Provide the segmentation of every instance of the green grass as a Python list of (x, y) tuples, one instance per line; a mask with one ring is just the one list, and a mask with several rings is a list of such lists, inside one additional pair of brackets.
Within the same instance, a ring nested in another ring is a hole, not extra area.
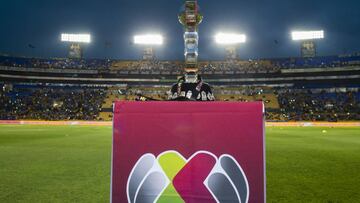
[[(111, 127), (48, 126), (0, 126), (0, 203), (15, 202), (109, 202), (110, 163), (111, 149)], [(267, 202), (360, 202), (360, 128), (318, 128), (314, 127), (302, 128), (290, 128), (272, 127), (267, 129)], [(325, 133), (321, 132), (325, 129)]]
[(0, 202), (86, 202), (109, 202), (109, 192), (111, 145), (111, 127), (83, 127), (75, 126), (57, 127), (53, 126), (49, 127), (45, 126), (0, 126)]
[[(267, 128), (267, 193), (269, 202), (360, 202), (360, 128), (318, 128), (314, 127), (306, 128), (302, 127), (294, 128)], [(325, 129), (326, 133), (321, 132)]]

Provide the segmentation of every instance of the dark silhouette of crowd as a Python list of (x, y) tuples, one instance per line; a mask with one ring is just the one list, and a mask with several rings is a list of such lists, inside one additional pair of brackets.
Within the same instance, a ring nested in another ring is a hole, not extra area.
[(236, 60), (233, 60), (229, 61), (211, 62), (203, 63), (203, 64), (200, 69), (203, 73), (215, 73), (226, 74), (243, 73), (241, 74), (248, 73), (276, 73), (280, 71), (280, 69), (278, 66), (274, 66), (269, 60), (250, 60), (244, 61)]
[(99, 59), (78, 59), (64, 58), (60, 59), (56, 58), (52, 59), (28, 58), (22, 57), (0, 56), (0, 65), (3, 66), (15, 67), (28, 68), (32, 68), (55, 69), (67, 69), (96, 70), (107, 70), (112, 62), (111, 60)]
[(112, 70), (116, 70), (130, 72), (134, 72), (132, 71), (143, 73), (149, 72), (148, 73), (171, 72), (181, 72), (183, 69), (184, 65), (182, 62), (176, 61), (169, 61), (149, 60), (140, 60), (136, 61), (113, 61), (111, 68)]
[[(6, 90), (0, 90), (0, 119), (28, 119), (51, 120), (96, 120), (107, 93), (105, 89), (77, 88), (53, 88), (47, 87), (37, 88), (16, 88), (10, 91)], [(360, 120), (360, 94), (358, 90), (332, 90), (328, 89), (320, 90), (297, 90), (293, 89), (285, 90), (285, 88), (278, 92), (277, 97), (281, 109), (271, 109), (265, 113), (269, 120), (296, 121), (326, 121), (349, 120)], [(118, 75), (127, 74), (181, 74), (185, 64), (180, 61), (167, 61), (149, 60), (129, 61), (98, 59), (46, 59), (4, 56), (0, 56), (0, 65), (7, 71), (17, 68), (25, 69), (29, 68), (52, 69), (59, 69), (53, 72), (81, 71), (96, 72), (95, 77), (100, 77), (109, 73)], [(360, 66), (360, 54), (353, 54), (344, 56), (331, 56), (308, 58), (290, 58), (262, 60), (244, 60), (210, 61), (199, 62), (199, 69), (202, 74), (244, 74), (263, 73), (272, 78), (272, 73), (278, 73), (285, 69), (308, 68), (328, 68)], [(225, 88), (221, 94), (226, 95), (231, 94), (230, 100), (243, 101), (248, 101), (249, 98), (242, 98), (237, 95), (255, 96), (263, 93), (261, 89), (249, 88), (230, 92)], [(154, 92), (149, 95), (157, 95), (157, 98), (163, 98), (163, 93)], [(268, 102), (265, 98), (264, 102)]]
[(13, 120), (29, 119), (42, 120), (96, 120), (101, 109), (102, 101), (103, 103), (107, 91), (98, 89), (66, 89), (52, 88), (30, 89), (19, 89), (8, 91), (0, 90), (0, 119)]
[(328, 92), (324, 90), (319, 92), (315, 92), (310, 90), (300, 90), (296, 91), (292, 90), (287, 91), (279, 94), (278, 98), (281, 109), (281, 114), (283, 114), (286, 120), (303, 121), (327, 121), (350, 120), (360, 120), (360, 92), (356, 91), (338, 92)]
[(358, 66), (360, 65), (360, 53), (353, 53), (355, 54), (341, 55), (329, 56), (307, 57), (308, 58), (298, 57), (273, 59), (271, 60), (273, 65), (279, 68), (284, 69), (308, 68), (329, 68)]
[[(108, 91), (104, 89), (80, 88), (58, 88), (42, 87), (28, 88), (15, 88), (11, 90), (0, 89), (0, 120), (20, 120), (24, 119), (45, 120), (97, 120)], [(292, 89), (286, 90), (283, 89), (276, 92), (280, 107), (280, 109), (267, 109), (266, 116), (268, 120), (277, 121), (329, 121), (360, 120), (360, 92), (356, 89), (349, 91), (330, 91), (329, 89), (317, 90)], [(262, 94), (258, 89), (247, 88), (240, 94), (251, 95)]]
[[(3, 56), (0, 55), (0, 66), (30, 68), (57, 69), (101, 70), (108, 73), (112, 70), (119, 71), (123, 71), (123, 74), (128, 74), (133, 72), (142, 74), (153, 73), (167, 73), (172, 74), (182, 72), (185, 64), (180, 61), (139, 60), (130, 61), (118, 60), (96, 59), (85, 59), (55, 58), (49, 59)], [(213, 61), (199, 61), (199, 69), (202, 73), (215, 74), (225, 74), (270, 73), (277, 73), (284, 69), (309, 68), (325, 68), (351, 66), (360, 66), (360, 54), (351, 54), (353, 55), (337, 56), (327, 56), (308, 58), (283, 58), (252, 60), (235, 60)]]
[[(108, 91), (104, 89), (80, 88), (51, 88), (47, 87), (39, 88), (15, 88), (11, 90), (0, 89), (0, 119), (9, 120), (36, 119), (34, 120), (97, 120)], [(356, 89), (350, 90), (336, 91), (329, 89), (318, 90), (294, 89), (282, 89), (275, 91), (281, 109), (267, 109), (266, 115), (267, 120), (276, 121), (331, 121), (360, 120), (360, 92)], [(258, 89), (248, 88), (234, 95), (234, 99), (238, 95), (260, 95), (263, 93)], [(160, 94), (160, 92), (151, 92), (151, 95)], [(225, 90), (220, 90), (226, 93), (226, 87)]]

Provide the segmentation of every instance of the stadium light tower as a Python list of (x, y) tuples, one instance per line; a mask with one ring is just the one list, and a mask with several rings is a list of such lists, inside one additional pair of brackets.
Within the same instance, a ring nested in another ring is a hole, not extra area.
[(134, 44), (140, 45), (144, 47), (143, 58), (143, 60), (154, 60), (155, 58), (154, 46), (158, 46), (163, 45), (164, 41), (163, 36), (158, 34), (147, 34), (143, 35), (138, 35), (134, 36)]
[(70, 43), (69, 52), (68, 54), (69, 58), (75, 58), (79, 59), (82, 58), (83, 54), (82, 47), (81, 49), (81, 44), (87, 44), (91, 42), (91, 35), (89, 34), (74, 34), (62, 33), (61, 36), (61, 41)]
[(225, 46), (226, 54), (226, 60), (236, 60), (239, 58), (237, 53), (237, 49), (239, 45), (246, 42), (246, 35), (242, 34), (228, 33), (219, 33), (215, 36), (215, 40), (217, 44), (223, 45)]
[(297, 41), (301, 41), (301, 56), (304, 57), (315, 57), (317, 53), (316, 49), (316, 45), (315, 40), (322, 39), (324, 38), (324, 32), (323, 30), (320, 30), (316, 31), (294, 31), (291, 33), (292, 37), (292, 40)]

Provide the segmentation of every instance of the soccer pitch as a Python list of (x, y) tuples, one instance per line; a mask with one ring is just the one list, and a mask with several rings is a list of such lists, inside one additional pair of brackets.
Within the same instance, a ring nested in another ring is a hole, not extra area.
[[(111, 142), (112, 127), (78, 126), (14, 126), (0, 126), (0, 203), (17, 202), (109, 202)], [(360, 128), (288, 127), (267, 127), (266, 132), (267, 184), (267, 202), (360, 202)]]

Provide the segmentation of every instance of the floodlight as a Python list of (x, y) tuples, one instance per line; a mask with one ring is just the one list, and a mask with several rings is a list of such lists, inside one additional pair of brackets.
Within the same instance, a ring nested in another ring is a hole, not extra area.
[(160, 35), (156, 35), (149, 34), (145, 35), (138, 35), (134, 36), (134, 42), (135, 44), (146, 45), (162, 45), (164, 40), (163, 41), (163, 36)]
[(245, 43), (246, 41), (246, 35), (242, 34), (238, 34), (224, 33), (220, 33), (216, 35), (215, 38), (216, 43), (220, 44), (231, 45), (242, 43)]
[(69, 42), (84, 43), (89, 43), (91, 42), (91, 38), (90, 34), (70, 34), (64, 33), (62, 34), (61, 35), (61, 41), (65, 42)]
[(320, 31), (293, 31), (292, 34), (292, 39), (295, 40), (306, 40), (319, 39), (323, 39), (324, 37), (324, 31), (322, 30), (318, 30)]

